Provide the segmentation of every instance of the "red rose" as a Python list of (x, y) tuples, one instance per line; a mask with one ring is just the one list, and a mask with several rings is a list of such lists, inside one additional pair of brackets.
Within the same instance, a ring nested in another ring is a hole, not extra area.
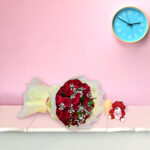
[(85, 83), (83, 84), (83, 88), (87, 89), (85, 90), (89, 92), (90, 91), (90, 87)]
[(57, 95), (61, 95), (63, 92), (63, 88), (61, 87), (57, 93)]
[(58, 110), (57, 108), (56, 113), (58, 117), (58, 118), (62, 118), (63, 114), (63, 110), (62, 112), (59, 108)]
[(75, 105), (77, 105), (80, 101), (80, 99), (76, 98), (75, 99), (73, 103)]
[(73, 97), (71, 100), (71, 102), (73, 105), (77, 105), (80, 101), (80, 93), (77, 93), (74, 99)]
[(85, 124), (86, 120), (85, 120), (81, 123), (84, 124)]
[(94, 104), (92, 104), (92, 109), (94, 106)]
[(74, 92), (70, 89), (70, 85), (67, 83), (65, 83), (63, 87), (63, 89), (65, 96), (70, 97), (73, 93)]
[(76, 112), (74, 113), (73, 113), (72, 117), (75, 118), (79, 117), (78, 116), (77, 112)]
[(74, 84), (79, 86), (80, 88), (82, 86), (82, 82), (80, 80), (76, 79), (74, 80)]
[(87, 107), (86, 109), (89, 113), (90, 111), (90, 107)]
[(86, 106), (87, 106), (89, 100), (86, 98), (85, 100), (84, 98), (83, 105)]
[(87, 90), (83, 90), (83, 94), (85, 97), (88, 93), (88, 91)]
[(69, 107), (70, 105), (70, 99), (66, 97), (64, 99), (63, 97), (63, 102), (65, 106), (65, 107)]
[(65, 83), (71, 84), (74, 84), (74, 80), (70, 80)]
[(76, 120), (75, 122), (73, 118), (72, 124), (73, 126), (77, 125), (77, 124)]
[(75, 96), (76, 99), (80, 99), (80, 93), (77, 93)]
[(65, 91), (67, 91), (71, 88), (70, 87), (68, 83), (65, 83), (63, 87), (64, 92)]
[(79, 108), (79, 106), (77, 105), (73, 105), (73, 108), (76, 112)]
[(63, 117), (66, 119), (68, 119), (70, 114), (69, 114), (68, 110), (65, 110), (63, 114)]
[(65, 117), (63, 117), (60, 119), (64, 124), (66, 126), (68, 126), (68, 119), (67, 121)]
[(71, 102), (73, 105), (77, 105), (79, 103), (80, 99), (78, 98), (73, 98), (72, 97)]
[(68, 111), (69, 109), (70, 108), (65, 108), (63, 111), (63, 115), (60, 119), (67, 127), (69, 119), (70, 116), (68, 115), (70, 115)]
[(65, 94), (68, 98), (69, 97), (73, 94), (73, 91), (70, 89), (69, 88), (66, 92), (65, 90)]
[(58, 105), (63, 102), (63, 98), (61, 96), (57, 95), (56, 96), (56, 104)]

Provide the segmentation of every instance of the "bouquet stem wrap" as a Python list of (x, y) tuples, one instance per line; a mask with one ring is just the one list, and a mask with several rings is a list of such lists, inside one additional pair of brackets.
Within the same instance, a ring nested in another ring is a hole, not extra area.
[[(65, 108), (61, 107), (60, 111), (58, 107), (59, 106), (63, 104), (64, 103), (62, 103), (58, 105), (56, 99), (61, 98), (58, 94), (62, 88), (62, 86), (66, 84), (66, 83), (62, 85), (57, 85), (49, 86), (38, 78), (33, 78), (29, 84), (27, 89), (24, 93), (24, 104), (23, 109), (19, 116), (20, 118), (24, 117), (37, 113), (44, 113), (49, 112), (52, 118), (56, 119), (62, 123), (62, 120), (59, 118), (61, 117), (64, 119), (66, 112), (62, 114), (58, 113), (62, 111), (67, 111), (64, 109), (67, 109), (70, 114), (68, 115), (72, 117), (72, 115), (70, 111), (73, 110), (74, 106), (72, 103), (68, 108), (69, 109)], [(103, 98), (103, 92), (99, 87), (98, 83), (96, 81), (88, 80), (84, 77), (77, 77), (79, 78), (74, 78), (69, 81), (80, 80), (84, 85), (88, 85), (89, 88), (90, 86), (90, 92), (91, 96), (93, 99), (88, 102), (87, 105), (84, 105), (85, 102), (83, 102), (84, 107), (83, 108), (88, 108), (89, 105), (92, 104), (90, 112), (86, 120), (84, 118), (84, 123), (79, 122), (79, 120), (75, 119), (76, 123), (78, 120), (78, 125), (74, 126), (71, 119), (70, 118), (72, 124), (69, 124), (69, 127), (74, 128), (79, 127), (83, 127), (83, 128), (91, 126), (89, 125), (96, 120), (98, 115), (102, 112)], [(80, 101), (81, 103), (82, 98), (80, 98), (79, 104), (74, 105), (80, 109), (76, 110), (78, 116), (75, 116), (81, 118), (87, 115), (81, 113), (85, 110), (80, 110), (81, 106), (82, 107)], [(77, 91), (75, 96), (75, 93), (74, 96), (75, 98), (78, 92), (80, 92), (80, 97), (83, 91)], [(72, 101), (73, 101), (73, 97), (72, 99), (73, 95), (69, 97), (71, 102)], [(86, 109), (85, 112), (89, 112)], [(91, 102), (93, 103), (88, 103)]]

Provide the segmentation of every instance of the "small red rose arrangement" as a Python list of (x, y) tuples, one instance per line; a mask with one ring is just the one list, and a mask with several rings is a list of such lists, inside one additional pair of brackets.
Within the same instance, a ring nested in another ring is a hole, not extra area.
[(86, 83), (82, 83), (80, 80), (76, 79), (74, 80), (70, 80), (65, 83), (56, 94), (56, 112), (57, 116), (64, 124), (66, 126), (70, 127), (70, 125), (74, 126), (78, 126), (86, 123), (87, 118), (89, 118), (92, 111), (94, 107), (93, 97), (91, 95), (91, 89)]

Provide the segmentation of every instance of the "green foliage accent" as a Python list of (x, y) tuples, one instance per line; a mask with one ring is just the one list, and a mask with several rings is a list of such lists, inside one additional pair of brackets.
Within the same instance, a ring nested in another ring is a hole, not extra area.
[(94, 98), (95, 97), (91, 97), (90, 100), (92, 100), (96, 99), (96, 97)]
[(64, 91), (61, 95), (63, 96), (61, 97), (65, 97)]
[(79, 119), (82, 115), (82, 113), (81, 112), (77, 112), (78, 116)]
[(71, 124), (69, 121), (68, 126), (69, 129), (71, 125)]
[(90, 107), (95, 103), (92, 101), (90, 101), (89, 100), (88, 105), (90, 105)]
[(83, 105), (84, 99), (84, 97), (81, 97), (80, 100), (80, 101)]

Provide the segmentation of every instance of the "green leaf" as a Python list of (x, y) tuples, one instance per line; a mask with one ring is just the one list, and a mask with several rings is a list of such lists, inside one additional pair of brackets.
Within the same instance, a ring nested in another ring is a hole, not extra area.
[(69, 121), (68, 126), (69, 129), (71, 125), (71, 124)]
[(61, 95), (63, 96), (61, 97), (65, 97), (64, 91)]
[(91, 97), (90, 100), (92, 100), (96, 99), (96, 97), (94, 98), (95, 97)]
[(93, 101), (89, 101), (88, 104), (89, 105), (91, 106), (95, 103)]
[(83, 105), (84, 99), (84, 97), (81, 97), (80, 100), (80, 101)]
[(81, 112), (77, 112), (78, 116), (79, 119), (82, 115), (82, 113)]

